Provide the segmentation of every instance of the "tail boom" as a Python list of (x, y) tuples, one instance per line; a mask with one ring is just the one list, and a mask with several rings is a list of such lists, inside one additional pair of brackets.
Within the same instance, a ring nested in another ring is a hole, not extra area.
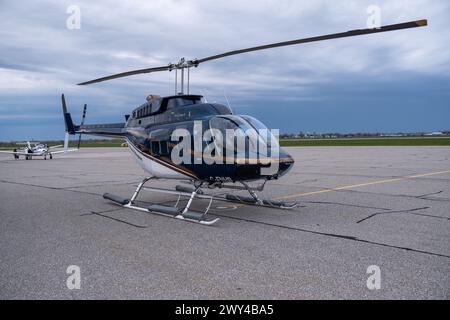
[[(61, 97), (62, 101), (62, 109), (64, 117), (65, 129), (65, 149), (68, 145), (69, 135), (83, 134), (103, 136), (110, 137), (125, 137), (124, 131), (125, 123), (94, 124), (90, 125), (83, 125), (85, 124), (78, 125), (74, 125), (71, 115), (67, 110), (67, 107), (64, 95), (63, 93)], [(84, 114), (83, 117), (84, 120)]]

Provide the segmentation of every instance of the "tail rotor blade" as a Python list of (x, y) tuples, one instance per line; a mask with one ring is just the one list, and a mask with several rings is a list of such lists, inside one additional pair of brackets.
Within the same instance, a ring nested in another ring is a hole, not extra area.
[[(87, 104), (84, 104), (83, 112), (81, 122), (81, 127), (84, 123), (86, 114)], [(78, 142), (77, 149), (80, 149), (81, 138), (81, 134), (80, 132)]]

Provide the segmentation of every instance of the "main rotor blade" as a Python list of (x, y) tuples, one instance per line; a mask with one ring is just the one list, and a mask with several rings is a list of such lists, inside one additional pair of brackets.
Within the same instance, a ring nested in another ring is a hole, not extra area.
[(80, 83), (77, 85), (86, 85), (90, 84), (118, 78), (124, 77), (132, 75), (148, 73), (155, 72), (165, 71), (170, 69), (170, 67), (168, 66), (161, 66), (163, 67), (158, 67), (142, 69), (125, 72), (112, 75), (92, 80), (85, 82)]
[[(211, 56), (200, 59), (189, 60), (190, 66), (197, 66), (201, 63), (230, 56), (255, 51), (273, 48), (307, 43), (333, 39), (356, 36), (404, 29), (420, 27), (427, 25), (427, 20), (423, 20), (411, 21), (409, 22), (383, 26), (379, 28), (367, 29), (358, 29), (345, 32), (326, 35), (307, 38), (293, 40), (258, 46), (226, 52), (221, 54)], [(173, 65), (135, 70), (116, 74), (80, 83), (77, 85), (85, 85), (133, 75), (171, 70), (178, 68), (184, 68), (187, 66)]]
[(258, 46), (254, 47), (231, 51), (207, 57), (201, 59), (193, 60), (197, 63), (201, 63), (226, 57), (239, 54), (255, 51), (285, 46), (301, 44), (320, 41), (340, 38), (356, 36), (377, 33), (385, 32), (404, 29), (420, 27), (427, 25), (427, 20), (426, 19), (422, 20), (412, 21), (409, 22), (383, 26), (379, 28), (369, 29), (360, 29), (339, 33), (293, 40)]

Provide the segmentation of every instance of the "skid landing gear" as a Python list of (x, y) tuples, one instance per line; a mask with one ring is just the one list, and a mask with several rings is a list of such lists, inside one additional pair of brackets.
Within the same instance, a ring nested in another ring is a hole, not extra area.
[[(151, 204), (146, 207), (138, 206), (136, 199), (146, 183), (155, 178), (151, 177), (149, 178), (145, 178), (139, 185), (130, 199), (121, 198), (121, 197), (107, 193), (103, 195), (104, 198), (112, 201), (126, 208), (160, 215), (205, 225), (211, 225), (217, 222), (219, 218), (211, 220), (206, 219), (206, 216), (211, 206), (213, 198), (210, 196), (210, 201), (208, 206), (204, 212), (190, 211), (190, 207), (195, 198), (198, 198), (198, 193), (203, 183), (198, 184), (191, 193), (178, 193), (178, 199), (174, 207), (157, 204)], [(182, 196), (188, 196), (189, 199), (186, 205), (182, 208), (178, 207)], [(163, 189), (144, 188), (150, 190), (164, 192)]]
[[(251, 197), (246, 197), (233, 194), (226, 194), (225, 196), (205, 194), (202, 187), (204, 183), (200, 181), (196, 181), (193, 185), (177, 185), (175, 190), (151, 187), (143, 187), (149, 180), (155, 180), (158, 178), (150, 177), (143, 180), (138, 186), (130, 199), (107, 193), (103, 195), (104, 198), (112, 201), (126, 208), (147, 212), (205, 225), (211, 225), (217, 222), (219, 218), (211, 220), (206, 219), (206, 216), (211, 207), (213, 200), (237, 203), (245, 205), (249, 205), (288, 210), (297, 207), (299, 203), (291, 202), (283, 202), (272, 200), (260, 199), (255, 191), (263, 191), (266, 180), (260, 186), (252, 187), (245, 182), (241, 182), (242, 186), (236, 185), (228, 185), (222, 184), (213, 186), (205, 184), (210, 188), (226, 188), (236, 190), (245, 190), (249, 193)], [(169, 206), (157, 204), (151, 204), (145, 207), (139, 206), (136, 200), (139, 194), (143, 190), (155, 193), (162, 193), (176, 195), (178, 198), (174, 206)], [(200, 199), (209, 200), (209, 204), (203, 212), (194, 211), (190, 210), (192, 203), (195, 199)], [(183, 207), (178, 206), (182, 197), (188, 198), (187, 204)]]
[[(232, 194), (227, 194), (224, 196), (209, 195), (204, 193), (203, 189), (197, 189), (196, 198), (236, 203), (247, 205), (259, 206), (277, 209), (289, 210), (297, 207), (299, 203), (293, 202), (284, 202), (266, 199), (260, 199), (257, 195), (255, 191), (262, 191), (264, 187), (264, 184), (258, 187), (251, 187), (242, 181), (241, 183), (244, 187), (236, 186), (223, 185), (217, 188), (227, 188), (237, 190), (247, 190), (252, 197), (248, 197)], [(177, 185), (175, 190), (171, 190), (156, 188), (143, 188), (146, 190), (171, 194), (188, 196), (196, 189), (191, 186)]]

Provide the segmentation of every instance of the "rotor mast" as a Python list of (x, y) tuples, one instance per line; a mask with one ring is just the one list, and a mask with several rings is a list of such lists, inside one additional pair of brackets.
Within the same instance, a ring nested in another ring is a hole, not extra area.
[[(195, 58), (195, 60), (187, 60), (183, 57), (184, 58), (181, 58), (179, 62), (175, 64), (169, 64), (168, 70), (170, 71), (175, 70), (175, 94), (184, 94), (185, 86), (187, 94), (189, 94), (190, 88), (190, 68), (198, 66), (198, 62)], [(177, 71), (180, 70), (180, 91), (178, 91), (178, 75)], [(185, 69), (187, 69), (187, 82), (185, 82)]]

